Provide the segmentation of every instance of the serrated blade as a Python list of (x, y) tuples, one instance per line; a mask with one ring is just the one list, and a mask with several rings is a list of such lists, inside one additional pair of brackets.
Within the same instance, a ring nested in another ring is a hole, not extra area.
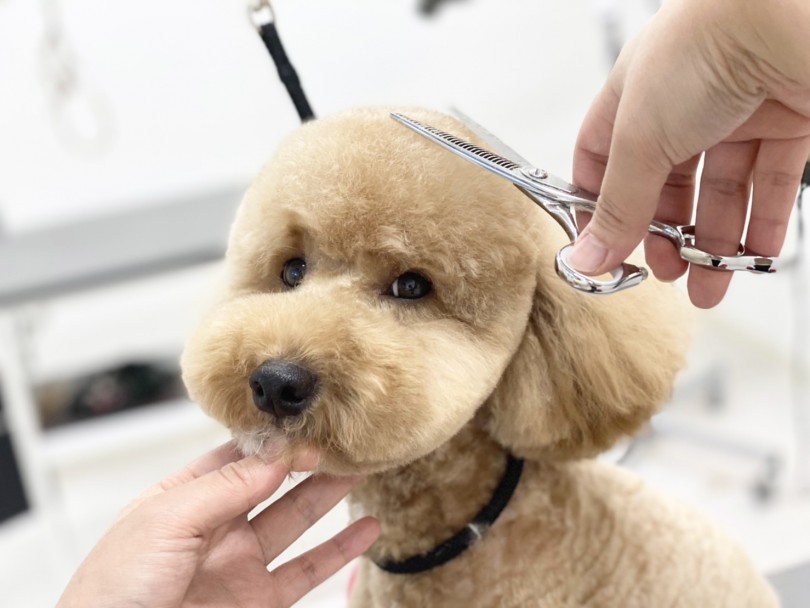
[(451, 107), (451, 112), (455, 117), (485, 143), (492, 151), (501, 156), (511, 160), (524, 166), (532, 166), (530, 162), (483, 126), (474, 120), (468, 115), (455, 107)]
[[(461, 138), (407, 117), (398, 113), (392, 113), (391, 117), (405, 126), (463, 158), (516, 184), (533, 190), (537, 188), (537, 184), (528, 177), (525, 171), (539, 171), (528, 165), (523, 165), (474, 144)], [(543, 175), (539, 174), (535, 177), (542, 179)]]

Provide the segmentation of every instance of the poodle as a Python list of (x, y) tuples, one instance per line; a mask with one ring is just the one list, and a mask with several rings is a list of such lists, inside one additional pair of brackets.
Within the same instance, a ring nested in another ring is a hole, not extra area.
[[(182, 359), (184, 380), (193, 399), (231, 430), (243, 451), (291, 459), (303, 449), (320, 452), (319, 474), (368, 476), (349, 496), (353, 515), (374, 515), (381, 523), (381, 538), (361, 560), (352, 607), (766, 607), (778, 605), (774, 593), (740, 549), (702, 516), (666, 498), (629, 473), (592, 458), (644, 424), (669, 395), (686, 348), (683, 304), (674, 288), (652, 281), (608, 297), (578, 293), (554, 274), (553, 258), (564, 237), (558, 226), (509, 183), (453, 155), (394, 122), (386, 109), (358, 109), (303, 125), (284, 144), (248, 190), (232, 227), (227, 256), (227, 283), (212, 310), (189, 340)], [(411, 108), (402, 113), (475, 142), (475, 136), (450, 116)]]

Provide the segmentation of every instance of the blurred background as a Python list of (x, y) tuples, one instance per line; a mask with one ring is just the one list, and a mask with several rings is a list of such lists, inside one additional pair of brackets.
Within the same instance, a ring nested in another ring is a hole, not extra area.
[[(73, 570), (127, 502), (151, 484), (227, 438), (227, 433), (187, 400), (177, 377), (177, 360), (186, 335), (216, 283), (229, 224), (245, 186), (299, 120), (241, 0), (105, 0), (0, 0), (0, 487), (0, 592), (4, 607), (52, 606)], [(461, 108), (539, 165), (568, 178), (578, 126), (623, 42), (648, 20), (659, 4), (652, 0), (387, 0), (274, 0), (277, 27), (317, 116), (365, 103)], [(788, 271), (770, 276), (737, 276), (725, 301), (716, 310), (696, 312), (695, 345), (674, 397), (642, 437), (606, 456), (638, 472), (655, 485), (710, 514), (749, 551), (760, 568), (775, 580), (788, 606), (810, 606), (810, 420), (806, 251), (795, 216), (784, 255), (796, 261)], [(300, 602), (300, 606), (344, 606), (347, 569)], [(338, 508), (290, 550), (292, 555), (323, 540), (346, 523), (346, 509)]]

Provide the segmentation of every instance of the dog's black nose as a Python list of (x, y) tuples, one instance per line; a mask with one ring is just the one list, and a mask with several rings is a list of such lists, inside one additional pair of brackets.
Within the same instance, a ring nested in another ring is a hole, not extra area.
[(252, 372), (249, 381), (253, 396), (254, 403), (258, 409), (272, 414), (278, 418), (300, 415), (310, 404), (314, 396), (318, 381), (316, 374), (307, 368), (288, 361), (270, 359), (264, 362)]

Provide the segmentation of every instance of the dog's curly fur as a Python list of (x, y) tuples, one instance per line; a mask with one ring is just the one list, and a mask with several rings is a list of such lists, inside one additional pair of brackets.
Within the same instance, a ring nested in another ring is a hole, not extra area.
[[(471, 165), (393, 122), (384, 109), (362, 109), (306, 124), (284, 144), (247, 193), (233, 227), (227, 257), (229, 280), (221, 299), (190, 340), (183, 357), (184, 378), (192, 398), (231, 429), (245, 452), (271, 452), (291, 460), (299, 449), (318, 449), (322, 474), (370, 474), (352, 496), (356, 512), (378, 516), (383, 532), (370, 557), (398, 559), (425, 552), (463, 527), (487, 501), (502, 474), (507, 451), (528, 460), (513, 500), (482, 541), (448, 564), (419, 575), (392, 575), (364, 559), (353, 606), (735, 606), (774, 606), (774, 595), (735, 545), (697, 515), (656, 494), (627, 473), (588, 458), (640, 427), (668, 396), (685, 351), (682, 305), (673, 288), (652, 282), (610, 297), (588, 297), (571, 289), (553, 273), (553, 254), (562, 243), (562, 231), (509, 183)], [(277, 421), (254, 406), (247, 378), (264, 360), (276, 358), (296, 362), (318, 373), (319, 387), (314, 403), (302, 415)], [(407, 270), (430, 278), (434, 290), (426, 297), (410, 301), (391, 296), (388, 287)], [(422, 110), (405, 110), (407, 115), (474, 140), (474, 136), (450, 117)], [(308, 263), (304, 281), (292, 290), (280, 278), (285, 261), (301, 257)]]

